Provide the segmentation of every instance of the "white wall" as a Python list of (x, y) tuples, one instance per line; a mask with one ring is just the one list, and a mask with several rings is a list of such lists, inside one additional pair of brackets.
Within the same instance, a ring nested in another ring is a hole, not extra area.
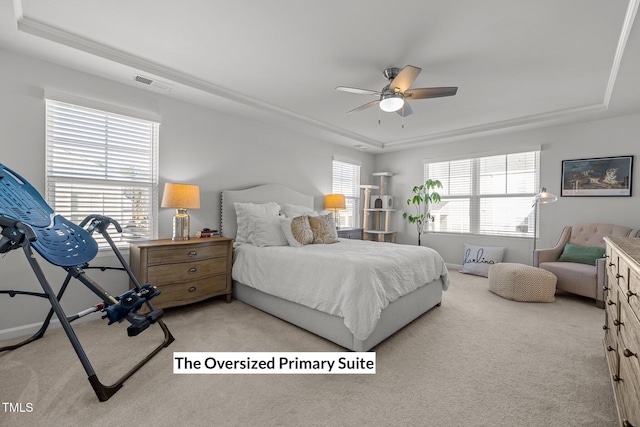
[[(375, 170), (394, 172), (392, 191), (400, 210), (405, 206), (404, 202), (410, 197), (413, 186), (424, 182), (423, 160), (451, 155), (474, 155), (526, 146), (541, 146), (541, 164), (540, 177), (541, 185), (546, 187), (548, 191), (559, 196), (557, 203), (540, 206), (540, 236), (537, 244), (538, 248), (549, 247), (555, 244), (563, 227), (567, 225), (586, 223), (608, 223), (640, 228), (640, 206), (638, 194), (640, 187), (640, 174), (636, 165), (632, 185), (633, 197), (560, 197), (561, 165), (562, 160), (623, 155), (635, 155), (635, 162), (640, 161), (640, 142), (640, 114), (623, 117), (488, 136), (379, 155), (376, 158)], [(462, 265), (464, 243), (503, 246), (507, 248), (505, 261), (531, 264), (533, 244), (532, 239), (510, 238), (430, 233), (422, 236), (422, 244), (438, 250), (449, 264)], [(417, 244), (417, 233), (414, 225), (403, 219), (401, 210), (395, 215), (392, 227), (398, 231), (397, 242)]]
[[(45, 155), (44, 90), (51, 90), (161, 115), (159, 164), (160, 196), (165, 181), (199, 184), (201, 191), (201, 209), (190, 211), (193, 231), (203, 227), (218, 228), (220, 191), (224, 189), (238, 189), (262, 183), (285, 183), (299, 191), (316, 196), (316, 207), (322, 208), (322, 195), (331, 192), (331, 156), (347, 157), (361, 162), (363, 180), (373, 172), (373, 155), (326, 142), (260, 122), (252, 122), (221, 112), (182, 102), (135, 87), (117, 83), (8, 52), (0, 49), (0, 162), (19, 173), (43, 194), (45, 183)], [(0, 339), (32, 332), (26, 325), (42, 322), (49, 308), (46, 300), (32, 297), (0, 295)], [(22, 251), (17, 250), (0, 257), (0, 289), (41, 291)], [(61, 303), (69, 315), (100, 301), (75, 279)], [(88, 274), (115, 296), (127, 291), (128, 282), (123, 273), (89, 270)], [(173, 209), (159, 209), (159, 237), (170, 237)], [(64, 279), (64, 271), (43, 261), (42, 266), (56, 291)], [(95, 261), (109, 265), (116, 265), (114, 257), (99, 256)]]

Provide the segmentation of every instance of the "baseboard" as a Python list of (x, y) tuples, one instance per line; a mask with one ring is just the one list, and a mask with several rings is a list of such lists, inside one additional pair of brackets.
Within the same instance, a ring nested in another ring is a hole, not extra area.
[[(32, 335), (39, 330), (42, 325), (42, 322), (23, 325), (12, 328), (4, 329), (0, 330), (0, 342), (6, 340), (22, 337), (27, 337)], [(57, 318), (53, 318), (50, 323), (48, 329), (53, 329), (60, 328), (61, 324)], [(76, 324), (91, 320), (95, 320), (95, 316), (90, 315), (80, 318), (72, 323)]]

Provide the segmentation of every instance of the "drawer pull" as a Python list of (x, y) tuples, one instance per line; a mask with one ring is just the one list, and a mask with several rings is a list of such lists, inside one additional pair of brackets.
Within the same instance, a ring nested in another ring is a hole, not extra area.
[(188, 291), (190, 293), (191, 293), (195, 292), (197, 288), (194, 286), (193, 286), (189, 288)]
[(613, 322), (614, 325), (616, 326), (620, 326), (620, 325), (624, 326), (624, 323), (617, 319), (616, 318)]
[(608, 350), (606, 351), (612, 352), (610, 351), (615, 351), (615, 348), (611, 347), (613, 346), (608, 345), (606, 349)]
[(622, 380), (617, 374), (614, 374), (612, 377), (613, 381), (618, 382)]
[(609, 305), (616, 305), (616, 303), (610, 300), (608, 300), (607, 303)]
[(637, 296), (637, 293), (633, 292), (630, 290), (629, 289), (626, 293), (628, 297)]
[(623, 351), (624, 356), (628, 358), (633, 356), (637, 357), (637, 355), (638, 354), (634, 353), (627, 348), (626, 347)]
[(196, 267), (193, 267), (189, 268), (188, 272), (189, 274), (193, 274), (197, 272), (197, 268)]
[(189, 257), (193, 257), (197, 256), (197, 251), (193, 250), (189, 252), (188, 255)]
[(602, 329), (606, 331), (607, 330), (609, 330), (609, 327), (607, 325), (603, 325), (602, 328)]
[(612, 262), (611, 262), (607, 265), (610, 267), (614, 266), (616, 265)]
[(608, 291), (610, 288), (609, 287), (605, 285), (604, 287), (603, 285), (603, 289), (604, 291)]
[(618, 279), (621, 278), (625, 277), (624, 276), (618, 273), (614, 276)]

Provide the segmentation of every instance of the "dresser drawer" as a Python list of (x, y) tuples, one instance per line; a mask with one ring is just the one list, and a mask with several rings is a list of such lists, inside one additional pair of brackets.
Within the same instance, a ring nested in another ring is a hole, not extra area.
[(227, 256), (227, 246), (223, 244), (219, 245), (189, 245), (154, 248), (148, 251), (147, 260), (148, 264), (170, 263), (177, 262), (186, 262), (211, 258)]
[(173, 306), (185, 305), (218, 295), (226, 289), (227, 285), (227, 278), (226, 273), (201, 279), (180, 283), (161, 285), (157, 286), (161, 294), (152, 300), (155, 308), (163, 308)]
[(629, 289), (627, 290), (628, 302), (636, 316), (640, 319), (640, 273), (633, 269), (630, 273)]
[(200, 261), (196, 261), (174, 264), (165, 264), (155, 265), (148, 267), (147, 275), (149, 283), (155, 285), (196, 280), (209, 276), (217, 274), (225, 273), (227, 265), (227, 261), (226, 257), (221, 257), (217, 258), (207, 259)]
[(617, 286), (613, 285), (608, 292), (608, 296), (605, 304), (606, 316), (606, 326), (610, 329), (606, 329), (607, 332), (612, 332), (613, 336), (617, 336), (619, 328), (619, 298), (620, 293)]
[[(630, 350), (632, 354), (640, 355), (640, 323), (628, 304), (622, 304), (620, 311), (620, 320), (621, 324), (620, 328), (619, 337), (624, 348)], [(637, 360), (637, 356), (632, 357)]]
[(620, 414), (622, 421), (626, 420), (631, 425), (636, 426), (640, 426), (640, 364), (637, 357), (624, 357), (621, 353), (620, 358), (620, 381), (617, 382), (617, 395), (619, 399)]
[(618, 326), (613, 322), (619, 319), (618, 310), (618, 295), (619, 293), (616, 288), (608, 290), (608, 294), (605, 307), (606, 312), (605, 317), (605, 325), (603, 329), (605, 330), (605, 336), (604, 340), (605, 344), (605, 348), (616, 348), (618, 336)]
[(606, 255), (607, 259), (605, 261), (605, 265), (606, 269), (607, 277), (609, 281), (616, 281), (615, 277), (617, 273), (618, 259), (618, 255), (616, 251), (609, 246), (607, 246), (606, 251)]

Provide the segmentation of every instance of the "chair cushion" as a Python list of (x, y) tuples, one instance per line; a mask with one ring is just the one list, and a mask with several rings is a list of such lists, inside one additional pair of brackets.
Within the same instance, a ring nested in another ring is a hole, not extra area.
[(605, 248), (578, 245), (570, 243), (566, 243), (564, 247), (563, 251), (557, 261), (560, 262), (572, 262), (586, 264), (595, 266), (597, 258), (602, 258), (605, 254)]
[(555, 301), (556, 278), (555, 275), (542, 269), (522, 264), (512, 263), (500, 263), (490, 267), (489, 272), (489, 290), (494, 293), (507, 299), (524, 302), (551, 302)]
[(592, 298), (596, 298), (597, 287), (596, 282), (597, 271), (596, 267), (585, 264), (569, 262), (547, 262), (539, 264), (539, 267), (554, 274), (557, 278), (557, 289), (568, 292)]

